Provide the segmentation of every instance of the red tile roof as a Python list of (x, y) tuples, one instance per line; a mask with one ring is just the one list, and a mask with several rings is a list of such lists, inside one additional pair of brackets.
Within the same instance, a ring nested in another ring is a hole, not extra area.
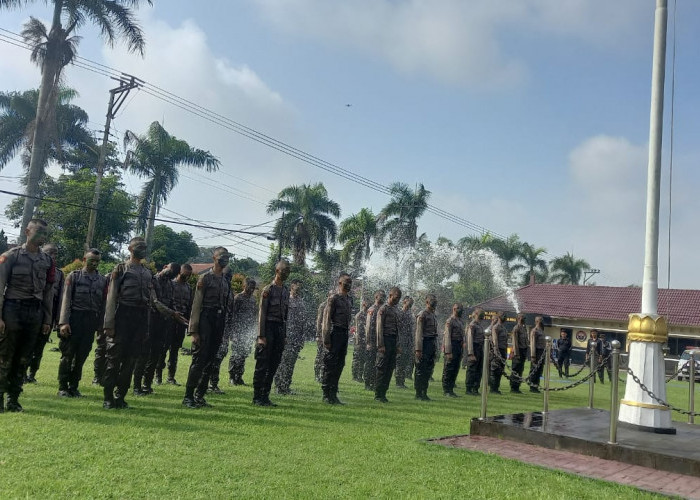
[(195, 264), (191, 264), (192, 268), (193, 274), (198, 275), (202, 274), (206, 271), (207, 271), (213, 267), (213, 263), (199, 263)]
[[(630, 313), (641, 312), (641, 288), (631, 287), (581, 286), (573, 285), (536, 284), (526, 286), (515, 291), (521, 312), (542, 314), (561, 318), (627, 321)], [(658, 309), (660, 314), (666, 317), (670, 324), (689, 326), (700, 326), (700, 290), (659, 289)], [(504, 294), (477, 305), (488, 310), (515, 310)]]

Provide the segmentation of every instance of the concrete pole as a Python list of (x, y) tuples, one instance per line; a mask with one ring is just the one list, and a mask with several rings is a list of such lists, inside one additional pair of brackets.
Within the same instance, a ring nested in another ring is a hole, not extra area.
[[(656, 0), (652, 77), (649, 146), (644, 274), (643, 279), (641, 313), (631, 314), (628, 327), (629, 355), (629, 368), (637, 375), (647, 388), (659, 398), (666, 401), (665, 369), (662, 347), (667, 341), (668, 329), (665, 318), (658, 316), (657, 304), (658, 290), (658, 250), (660, 183), (664, 88), (667, 21), (667, 0)], [(671, 411), (653, 399), (628, 375), (624, 398), (621, 402), (619, 420), (657, 433), (675, 433), (675, 429), (671, 427)]]

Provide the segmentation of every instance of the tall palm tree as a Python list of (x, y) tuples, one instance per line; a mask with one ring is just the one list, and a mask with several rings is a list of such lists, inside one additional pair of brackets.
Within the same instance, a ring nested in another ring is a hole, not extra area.
[(514, 272), (518, 270), (517, 265), (517, 261), (521, 259), (523, 251), (523, 242), (521, 242), (517, 234), (512, 234), (505, 239), (497, 238), (493, 238), (488, 244), (488, 248), (492, 250), (502, 261), (504, 269), (506, 281), (510, 283)]
[[(52, 21), (50, 29), (34, 16), (25, 24), (21, 34), (32, 49), (30, 59), (41, 68), (41, 78), (34, 130), (31, 142), (31, 153), (22, 224), (24, 228), (32, 217), (36, 203), (35, 199), (48, 157), (48, 139), (58, 98), (59, 89), (63, 68), (75, 59), (79, 37), (74, 34), (88, 21), (98, 27), (102, 36), (111, 47), (117, 39), (124, 39), (129, 50), (142, 53), (145, 45), (143, 34), (134, 18), (133, 9), (140, 4), (142, 0), (51, 0), (53, 7)], [(0, 9), (22, 8), (30, 0), (0, 0)], [(25, 234), (21, 231), (21, 243)], [(145, 0), (151, 6), (151, 0)]]
[(517, 264), (512, 268), (514, 272), (525, 271), (522, 278), (522, 284), (527, 285), (533, 278), (537, 279), (538, 276), (541, 276), (548, 272), (547, 263), (541, 256), (546, 253), (546, 249), (541, 247), (536, 247), (526, 242), (521, 245), (522, 246), (520, 258), (523, 263), (521, 264)]
[(371, 209), (366, 208), (362, 208), (359, 212), (343, 220), (340, 225), (340, 231), (338, 237), (339, 242), (344, 245), (342, 252), (342, 259), (347, 262), (352, 262), (356, 269), (362, 265), (362, 262), (369, 259), (371, 255), (371, 246), (372, 240), (376, 238), (378, 230), (377, 219)]
[(275, 226), (274, 231), (282, 247), (286, 246), (292, 249), (294, 262), (299, 265), (305, 265), (307, 253), (315, 251), (325, 252), (329, 245), (335, 243), (337, 234), (337, 226), (334, 218), (340, 217), (340, 208), (339, 204), (328, 198), (328, 193), (322, 182), (312, 185), (294, 185), (286, 187), (279, 193), (277, 198), (270, 201), (267, 208), (268, 214), (283, 213)]
[[(22, 92), (0, 92), (0, 170), (17, 155), (21, 153), (24, 166), (28, 170), (31, 153), (31, 142), (34, 131), (39, 90), (29, 90)], [(47, 159), (64, 164), (72, 162), (78, 150), (82, 153), (91, 151), (96, 159), (96, 144), (87, 127), (88, 115), (83, 109), (70, 103), (78, 94), (74, 89), (62, 88), (59, 92), (52, 127), (48, 134), (46, 147)]]
[(459, 239), (457, 243), (458, 247), (464, 251), (477, 251), (482, 249), (489, 248), (490, 244), (494, 238), (490, 233), (485, 233), (480, 236), (472, 235), (463, 237)]
[(152, 247), (153, 230), (155, 216), (166, 202), (170, 193), (177, 185), (179, 178), (179, 168), (182, 166), (202, 168), (209, 172), (217, 171), (221, 162), (208, 151), (193, 148), (186, 142), (171, 135), (157, 122), (153, 122), (145, 135), (139, 136), (127, 130), (124, 135), (124, 145), (127, 150), (125, 161), (125, 167), (135, 174), (148, 179), (140, 191), (138, 208), (140, 216), (138, 229), (143, 230), (145, 225), (146, 233), (145, 237), (149, 252)]
[(551, 280), (559, 284), (579, 284), (585, 270), (591, 269), (589, 263), (583, 259), (576, 259), (572, 253), (567, 252), (566, 255), (554, 258), (550, 262), (551, 272), (552, 270)]
[[(406, 248), (414, 249), (418, 239), (418, 228), (417, 221), (424, 214), (428, 207), (428, 202), (431, 192), (425, 189), (424, 184), (418, 184), (414, 191), (405, 183), (397, 182), (390, 185), (391, 200), (381, 211), (378, 218), (380, 226), (379, 235), (381, 239), (388, 242), (387, 250)], [(415, 278), (415, 259), (411, 259), (408, 268), (409, 289), (413, 289)]]

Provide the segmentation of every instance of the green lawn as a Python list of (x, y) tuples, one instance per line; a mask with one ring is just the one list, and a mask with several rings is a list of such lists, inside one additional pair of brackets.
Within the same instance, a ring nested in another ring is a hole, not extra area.
[[(26, 386), (21, 400), (25, 413), (0, 415), (0, 498), (59, 498), (82, 497), (119, 498), (325, 498), (329, 497), (440, 498), (636, 498), (651, 496), (634, 489), (556, 472), (484, 454), (446, 448), (424, 442), (426, 438), (469, 433), (469, 419), (479, 413), (479, 398), (465, 396), (455, 399), (444, 398), (438, 382), (431, 384), (432, 402), (417, 402), (412, 390), (389, 389), (389, 405), (374, 402), (372, 395), (350, 379), (349, 362), (341, 380), (340, 396), (348, 405), (341, 408), (322, 404), (320, 387), (313, 381), (314, 346), (308, 343), (298, 364), (293, 386), (298, 396), (271, 396), (278, 408), (262, 408), (251, 406), (251, 387), (225, 387), (226, 395), (208, 397), (214, 408), (191, 411), (180, 406), (184, 388), (160, 385), (153, 396), (127, 399), (133, 409), (107, 412), (101, 408), (101, 389), (88, 385), (92, 377), (91, 358), (86, 365), (83, 400), (58, 399), (55, 379), (59, 354), (47, 350), (37, 385)], [(505, 395), (489, 399), (489, 414), (541, 409), (542, 397), (533, 394)], [(552, 408), (586, 406), (587, 385), (550, 396)], [(670, 402), (686, 407), (687, 383), (670, 383)], [(609, 390), (607, 383), (596, 397), (597, 407), (608, 408)], [(189, 358), (183, 356), (178, 379), (184, 381)], [(245, 380), (251, 381), (252, 361), (249, 357)], [(458, 381), (460, 395), (464, 392), (464, 370)], [(442, 363), (436, 367), (436, 380), (440, 379)]]

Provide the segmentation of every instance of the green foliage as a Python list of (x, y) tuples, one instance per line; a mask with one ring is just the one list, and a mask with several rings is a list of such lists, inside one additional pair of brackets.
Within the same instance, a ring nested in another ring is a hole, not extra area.
[(78, 270), (83, 268), (83, 264), (82, 260), (78, 259), (75, 259), (74, 261), (68, 264), (61, 268), (61, 269), (64, 273), (66, 276), (71, 272), (75, 270)]
[(590, 269), (588, 262), (583, 259), (576, 259), (572, 253), (567, 252), (566, 255), (554, 258), (550, 262), (550, 267), (552, 272), (551, 276), (551, 280), (556, 283), (563, 284), (569, 284), (578, 285), (582, 279), (584, 271)]
[(156, 268), (160, 269), (165, 265), (171, 262), (175, 262), (181, 264), (187, 262), (192, 258), (199, 255), (199, 249), (190, 232), (184, 231), (178, 233), (169, 227), (164, 225), (158, 225), (154, 227), (153, 236), (153, 247), (151, 253), (151, 259), (156, 263)]
[(378, 232), (378, 227), (377, 218), (374, 214), (371, 209), (363, 208), (356, 214), (352, 215), (341, 222), (338, 238), (339, 242), (344, 244), (341, 257), (342, 261), (352, 263), (354, 270), (360, 271), (363, 262), (369, 259), (371, 255), (371, 244), (377, 236)]
[[(50, 233), (50, 240), (59, 246), (58, 265), (64, 265), (77, 258), (82, 259), (90, 211), (83, 207), (92, 200), (95, 187), (95, 179), (89, 171), (82, 170), (72, 175), (62, 175), (55, 179), (46, 175), (40, 185), (40, 195), (51, 200), (60, 200), (60, 202), (46, 200), (38, 202), (35, 214), (48, 222)], [(102, 260), (114, 260), (120, 246), (129, 241), (131, 232), (134, 226), (133, 218), (125, 214), (133, 213), (135, 206), (133, 198), (124, 190), (119, 178), (109, 174), (103, 178), (101, 186), (100, 209), (96, 222), (93, 246), (102, 252)], [(14, 198), (5, 211), (6, 216), (18, 224), (22, 216), (24, 198)]]
[(102, 260), (98, 266), (98, 272), (101, 274), (106, 276), (106, 275), (111, 273), (118, 263), (117, 261), (106, 261)]
[(254, 277), (258, 275), (260, 263), (249, 257), (244, 258), (240, 259), (234, 257), (230, 262), (229, 266), (233, 272), (243, 275), (246, 277)]

